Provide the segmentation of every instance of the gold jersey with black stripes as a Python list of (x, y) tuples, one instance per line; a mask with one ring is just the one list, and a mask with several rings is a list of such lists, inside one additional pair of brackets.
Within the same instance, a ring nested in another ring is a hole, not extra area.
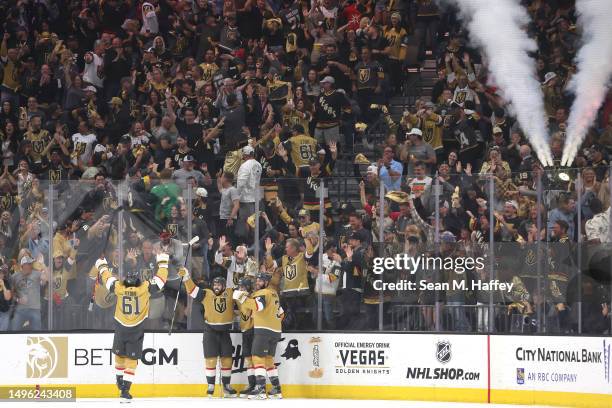
[(271, 331), (277, 333), (282, 333), (282, 324), (283, 313), (278, 294), (275, 290), (268, 288), (264, 288), (253, 293), (244, 303), (244, 308), (251, 310), (252, 314), (255, 333), (259, 331)]
[(233, 289), (227, 288), (218, 295), (212, 290), (207, 288), (205, 289), (200, 288), (189, 278), (185, 283), (187, 293), (198, 302), (202, 303), (204, 310), (204, 321), (207, 327), (219, 331), (231, 330), (233, 321), (234, 311)]
[(295, 257), (290, 257), (286, 255), (281, 258), (281, 270), (283, 278), (281, 293), (296, 292), (309, 289), (308, 282), (308, 278), (307, 263), (303, 251)]
[(117, 298), (114, 315), (115, 320), (125, 327), (132, 327), (137, 326), (143, 322), (148, 316), (149, 310), (149, 301), (152, 292), (157, 292), (162, 290), (167, 278), (168, 272), (168, 256), (162, 259), (158, 255), (158, 269), (156, 275), (149, 281), (145, 281), (137, 286), (127, 286), (116, 278), (109, 269), (105, 260), (97, 260), (96, 266), (101, 276), (102, 284), (107, 288), (109, 292), (114, 294)]

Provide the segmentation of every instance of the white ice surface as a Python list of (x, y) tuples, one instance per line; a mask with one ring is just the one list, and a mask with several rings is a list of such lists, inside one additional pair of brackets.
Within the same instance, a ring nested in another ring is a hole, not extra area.
[[(210, 407), (229, 408), (255, 406), (261, 407), (314, 408), (330, 407), (337, 408), (429, 408), (476, 408), (480, 407), (501, 408), (524, 408), (526, 405), (486, 404), (438, 402), (406, 401), (370, 400), (306, 399), (292, 399), (257, 401), (239, 399), (175, 398), (137, 398), (128, 403), (121, 403), (119, 399), (108, 399), (96, 398), (94, 399), (77, 399), (77, 402), (55, 402), (44, 404), (50, 408), (75, 408), (75, 406), (87, 408), (129, 407), (156, 408), (206, 408)], [(27, 406), (41, 407), (40, 402), (25, 403), (21, 402), (15, 403), (2, 402), (2, 408), (8, 407), (23, 408)], [(544, 408), (542, 405), (537, 408)]]

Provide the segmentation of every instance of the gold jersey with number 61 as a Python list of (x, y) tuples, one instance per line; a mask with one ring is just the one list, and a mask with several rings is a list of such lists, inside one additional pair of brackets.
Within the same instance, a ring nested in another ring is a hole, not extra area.
[(151, 280), (142, 282), (136, 286), (127, 286), (124, 282), (120, 282), (111, 272), (105, 259), (99, 259), (96, 263), (96, 267), (101, 276), (102, 283), (107, 288), (110, 293), (114, 293), (118, 299), (115, 308), (114, 317), (117, 322), (126, 327), (133, 327), (138, 325), (144, 321), (148, 316), (149, 310), (149, 301), (152, 294), (161, 291), (165, 284), (168, 273), (168, 267), (169, 255), (160, 253), (157, 257), (157, 265), (158, 269), (156, 274)]

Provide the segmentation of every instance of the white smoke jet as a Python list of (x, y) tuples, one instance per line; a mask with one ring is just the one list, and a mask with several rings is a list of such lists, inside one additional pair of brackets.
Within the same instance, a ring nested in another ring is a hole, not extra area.
[(537, 45), (522, 28), (529, 23), (529, 16), (517, 0), (440, 0), (456, 4), (460, 11), (462, 19), (470, 32), (470, 37), (483, 51), (489, 62), (489, 68), (505, 100), (511, 103), (513, 111), (521, 127), (530, 141), (539, 159), (545, 166), (552, 165), (552, 155), (548, 141), (545, 110), (540, 84), (536, 76), (534, 60), (527, 54), (537, 50)]
[(573, 77), (568, 88), (576, 95), (573, 103), (568, 121), (567, 136), (562, 157), (562, 165), (569, 165), (573, 162), (578, 150), (594, 120), (607, 92), (606, 88), (612, 73), (612, 0), (576, 0), (576, 8), (579, 15), (578, 22), (583, 31), (582, 38), (583, 44), (576, 57), (578, 71)]

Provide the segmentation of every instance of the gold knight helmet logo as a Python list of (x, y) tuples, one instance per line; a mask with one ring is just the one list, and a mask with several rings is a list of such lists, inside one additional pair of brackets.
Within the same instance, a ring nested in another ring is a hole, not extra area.
[(68, 375), (68, 337), (27, 337), (27, 344), (28, 351), (26, 373), (27, 378), (66, 378)]

